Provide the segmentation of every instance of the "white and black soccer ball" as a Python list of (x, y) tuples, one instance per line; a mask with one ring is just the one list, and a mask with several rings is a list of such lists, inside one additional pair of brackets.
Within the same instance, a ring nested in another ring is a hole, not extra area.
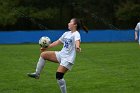
[(39, 40), (39, 45), (44, 48), (48, 47), (51, 43), (51, 42), (50, 38), (46, 36), (42, 36)]

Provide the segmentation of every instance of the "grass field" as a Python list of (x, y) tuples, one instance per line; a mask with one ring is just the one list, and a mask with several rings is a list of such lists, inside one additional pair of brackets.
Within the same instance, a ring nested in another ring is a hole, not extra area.
[[(82, 52), (78, 54), (77, 55), (76, 61), (74, 66), (73, 67), (72, 71), (68, 72), (65, 76), (65, 81), (66, 79), (67, 85), (68, 93), (140, 93), (140, 48), (137, 43), (132, 42), (134, 43), (127, 42), (129, 43), (83, 43), (81, 44), (82, 50)], [(60, 91), (55, 78), (55, 74), (58, 64), (52, 63), (47, 61), (46, 65), (41, 74), (41, 76), (39, 80), (37, 80), (27, 77), (26, 73), (35, 71), (36, 63), (38, 59), (40, 53), (39, 50), (39, 46), (36, 44), (22, 44), (16, 45), (0, 45), (0, 93), (60, 93)], [(53, 49), (52, 50), (61, 50), (61, 46)]]

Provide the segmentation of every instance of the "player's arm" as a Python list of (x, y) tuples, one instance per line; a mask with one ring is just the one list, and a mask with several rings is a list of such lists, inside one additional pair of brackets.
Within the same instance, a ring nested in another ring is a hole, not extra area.
[(135, 31), (135, 40), (139, 39), (138, 38), (138, 31)]
[(52, 43), (46, 48), (41, 47), (40, 50), (42, 52), (47, 50), (48, 49), (56, 46), (61, 44), (63, 43), (59, 40), (56, 41)]
[(138, 34), (139, 28), (139, 24), (137, 24), (135, 28), (135, 40), (139, 39), (138, 38)]
[(50, 44), (47, 48), (51, 48), (61, 44), (63, 43), (59, 40), (56, 41)]
[(75, 43), (76, 41), (76, 50), (77, 52), (81, 52), (80, 44), (80, 40), (76, 40)]

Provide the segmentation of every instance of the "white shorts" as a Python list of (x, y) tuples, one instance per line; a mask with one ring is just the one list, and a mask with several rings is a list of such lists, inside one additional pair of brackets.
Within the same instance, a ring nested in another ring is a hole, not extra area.
[(60, 65), (65, 67), (69, 70), (71, 70), (73, 65), (72, 63), (68, 62), (66, 58), (61, 58), (59, 52), (57, 51), (55, 51), (56, 57), (60, 64)]

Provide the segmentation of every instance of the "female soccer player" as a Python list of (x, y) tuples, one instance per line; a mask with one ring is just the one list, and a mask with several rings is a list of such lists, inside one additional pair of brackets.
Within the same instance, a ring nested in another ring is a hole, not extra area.
[[(139, 42), (139, 47), (140, 45), (140, 22), (138, 22), (135, 28), (135, 40), (138, 40)], [(139, 36), (139, 40), (138, 39)], [(138, 34), (139, 32), (139, 35)]]
[[(45, 64), (45, 60), (47, 60), (57, 63), (59, 63), (58, 70), (57, 68), (56, 74), (56, 78), (61, 91), (61, 93), (67, 93), (66, 87), (66, 83), (63, 77), (65, 73), (69, 70), (71, 70), (72, 67), (74, 63), (76, 55), (76, 51), (79, 52), (81, 51), (80, 44), (81, 39), (80, 34), (78, 31), (79, 31), (81, 25), (86, 32), (87, 32), (87, 30), (83, 24), (81, 24), (81, 23), (78, 19), (74, 18), (73, 19), (72, 18), (68, 24), (68, 28), (70, 31), (65, 32), (59, 39), (51, 44), (46, 48), (42, 48), (41, 46), (41, 52), (40, 57), (37, 64), (36, 71), (37, 72), (31, 73), (26, 74), (30, 77), (37, 79), (39, 79), (40, 74)], [(59, 44), (63, 44), (63, 47), (61, 51), (45, 51), (48, 50), (50, 48), (54, 47), (58, 45), (61, 45)]]

